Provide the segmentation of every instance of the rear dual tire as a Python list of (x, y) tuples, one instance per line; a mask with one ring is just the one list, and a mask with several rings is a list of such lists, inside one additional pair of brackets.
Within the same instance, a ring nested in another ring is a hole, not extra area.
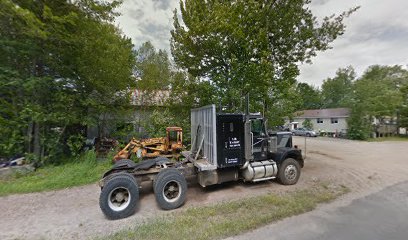
[(139, 199), (139, 192), (138, 185), (135, 179), (131, 174), (125, 173), (119, 173), (109, 178), (104, 186), (101, 191), (99, 202), (100, 207), (102, 211), (107, 218), (112, 220), (124, 218), (128, 217), (134, 213)]

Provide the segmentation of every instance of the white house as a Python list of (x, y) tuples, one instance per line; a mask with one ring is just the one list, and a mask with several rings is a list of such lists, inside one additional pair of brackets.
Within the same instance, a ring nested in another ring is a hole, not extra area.
[(295, 128), (303, 127), (303, 123), (307, 118), (311, 121), (314, 130), (323, 132), (331, 133), (335, 133), (346, 132), (348, 128), (347, 125), (347, 119), (350, 115), (350, 110), (347, 108), (332, 108), (328, 109), (321, 109), (307, 110), (299, 111), (294, 113), (293, 120), (287, 122), (291, 130)]

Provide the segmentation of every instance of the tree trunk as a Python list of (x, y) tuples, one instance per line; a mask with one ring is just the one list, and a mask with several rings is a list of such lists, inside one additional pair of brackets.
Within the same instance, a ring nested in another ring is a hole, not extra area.
[(31, 122), (28, 124), (27, 133), (27, 143), (26, 147), (27, 145), (26, 151), (27, 153), (31, 153), (32, 152), (32, 148), (33, 132), (33, 122)]

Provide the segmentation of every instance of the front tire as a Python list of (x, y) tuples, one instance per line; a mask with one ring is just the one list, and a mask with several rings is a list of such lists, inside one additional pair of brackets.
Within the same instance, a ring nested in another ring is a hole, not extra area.
[(293, 185), (297, 183), (300, 176), (301, 172), (300, 164), (295, 159), (291, 158), (286, 158), (282, 163), (279, 168), (278, 173), (278, 179), (281, 184), (286, 185)]
[(108, 180), (101, 192), (99, 202), (100, 207), (102, 211), (107, 218), (112, 220), (117, 219), (126, 218), (134, 213), (139, 199), (139, 192), (138, 185), (135, 179), (131, 174), (125, 173), (119, 173)]
[(185, 178), (178, 170), (174, 169), (163, 169), (157, 176), (154, 182), (154, 191), (157, 202), (161, 209), (168, 210), (175, 209), (179, 207), (184, 204), (186, 197), (187, 187), (187, 183)]

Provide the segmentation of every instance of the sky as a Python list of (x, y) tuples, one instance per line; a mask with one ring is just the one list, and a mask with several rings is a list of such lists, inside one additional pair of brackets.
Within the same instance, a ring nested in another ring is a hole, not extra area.
[[(331, 44), (332, 49), (322, 52), (312, 59), (312, 64), (304, 64), (300, 66), (300, 74), (297, 80), (319, 87), (325, 79), (335, 76), (337, 69), (353, 65), (359, 77), (370, 65), (378, 64), (383, 65), (402, 65), (406, 67), (408, 63), (408, 0), (312, 0), (310, 7), (319, 20), (332, 14), (337, 14), (356, 6), (361, 8), (344, 21), (347, 27), (345, 33)], [(126, 36), (131, 37), (136, 48), (146, 41), (151, 41), (156, 48), (163, 49), (170, 53), (170, 31), (172, 27), (174, 10), (179, 4), (179, 0), (124, 0), (123, 5), (118, 9), (121, 15), (116, 22)]]

